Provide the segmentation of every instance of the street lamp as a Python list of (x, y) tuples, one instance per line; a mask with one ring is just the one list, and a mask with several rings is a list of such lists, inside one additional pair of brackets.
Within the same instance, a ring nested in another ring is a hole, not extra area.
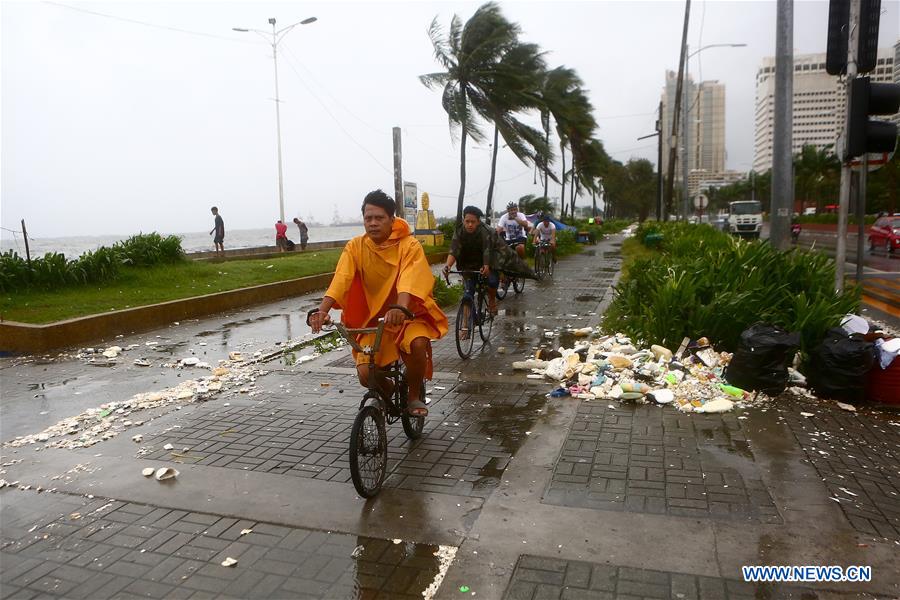
[[(278, 80), (277, 55), (277, 45), (289, 31), (298, 25), (306, 25), (316, 21), (317, 17), (310, 17), (276, 31), (276, 18), (269, 18), (268, 23), (272, 25), (271, 44), (273, 52), (275, 83), (276, 124), (277, 140), (278, 175), (278, 182), (280, 217), (281, 221), (285, 223), (283, 188), (283, 176), (280, 119), (280, 102)], [(268, 42), (268, 33), (260, 30), (247, 28), (233, 27), (232, 30), (238, 32), (253, 32), (263, 37)]]
[[(682, 173), (683, 177), (682, 188), (682, 219), (687, 220), (689, 209), (689, 199), (688, 195), (689, 191), (688, 178), (688, 104), (685, 100), (682, 104)], [(686, 95), (689, 76), (689, 62), (690, 58), (710, 48), (723, 47), (746, 47), (748, 44), (740, 43), (723, 43), (706, 45), (691, 53), (688, 52), (690, 46), (686, 46), (686, 55), (685, 66), (682, 85)], [(697, 97), (699, 97), (699, 89), (697, 86)]]

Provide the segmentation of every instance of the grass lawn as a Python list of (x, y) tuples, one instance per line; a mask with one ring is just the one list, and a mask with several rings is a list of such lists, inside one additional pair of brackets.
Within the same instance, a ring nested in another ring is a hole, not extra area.
[(622, 268), (622, 278), (627, 277), (629, 269), (635, 260), (651, 256), (657, 254), (658, 252), (643, 245), (637, 237), (631, 237), (623, 241), (621, 250), (623, 259)]
[[(0, 316), (6, 320), (37, 324), (43, 324), (83, 316), (281, 281), (333, 271), (341, 253), (341, 247), (263, 259), (236, 260), (223, 262), (184, 261), (184, 263), (147, 268), (124, 268), (119, 279), (96, 286), (74, 286), (51, 291), (29, 291), (3, 294), (0, 298)], [(426, 253), (430, 254), (447, 250), (440, 247), (426, 247)]]

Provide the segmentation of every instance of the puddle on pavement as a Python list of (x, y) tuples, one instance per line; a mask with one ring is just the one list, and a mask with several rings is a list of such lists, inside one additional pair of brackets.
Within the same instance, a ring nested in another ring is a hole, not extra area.
[[(352, 598), (373, 598), (386, 589), (401, 589), (412, 597), (423, 597), (425, 591), (442, 571), (438, 555), (440, 546), (403, 541), (395, 545), (394, 541), (358, 536), (354, 548), (345, 542), (339, 545), (349, 549), (347, 556), (352, 564), (348, 565), (348, 570), (352, 570), (353, 594)], [(347, 597), (336, 587), (341, 584), (339, 580), (334, 589), (327, 590), (323, 597)], [(449, 562), (443, 570), (449, 567)]]
[(588, 294), (584, 294), (574, 297), (575, 301), (582, 302), (599, 301), (599, 297), (596, 295)]

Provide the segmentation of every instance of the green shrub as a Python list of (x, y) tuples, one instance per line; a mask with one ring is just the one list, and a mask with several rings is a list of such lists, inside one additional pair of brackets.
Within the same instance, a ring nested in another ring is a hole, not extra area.
[(449, 242), (452, 238), (454, 234), (456, 223), (455, 219), (439, 225), (438, 229), (442, 231), (444, 235), (445, 240)]
[(51, 290), (66, 286), (97, 283), (116, 279), (120, 274), (121, 265), (138, 266), (175, 263), (185, 259), (180, 237), (174, 236), (163, 237), (156, 233), (133, 236), (110, 247), (100, 247), (95, 250), (86, 252), (76, 259), (70, 260), (60, 253), (49, 253), (31, 260), (30, 264), (13, 250), (0, 254), (0, 291), (6, 292), (33, 288)]
[(448, 286), (446, 282), (441, 277), (435, 276), (434, 291), (433, 291), (435, 299), (438, 305), (442, 307), (451, 306), (458, 303), (463, 294), (463, 287), (461, 283), (454, 284)]
[(763, 321), (802, 333), (802, 351), (807, 352), (820, 342), (828, 328), (838, 325), (843, 315), (859, 310), (859, 289), (853, 286), (841, 294), (834, 294), (833, 287), (835, 274), (833, 261), (822, 254), (796, 249), (781, 253), (767, 243), (743, 241), (705, 226), (676, 223), (655, 224), (639, 228), (638, 234), (650, 232), (663, 234), (660, 252), (634, 260), (616, 288), (617, 294), (604, 318), (606, 329), (624, 332), (647, 343), (657, 343), (675, 349), (684, 337), (707, 336), (719, 349), (732, 351), (736, 348), (741, 332), (754, 322)]
[(133, 266), (152, 266), (157, 264), (178, 262), (184, 259), (184, 253), (181, 247), (181, 238), (171, 235), (164, 238), (154, 231), (149, 234), (139, 234), (114, 244), (112, 249), (119, 254), (123, 263)]

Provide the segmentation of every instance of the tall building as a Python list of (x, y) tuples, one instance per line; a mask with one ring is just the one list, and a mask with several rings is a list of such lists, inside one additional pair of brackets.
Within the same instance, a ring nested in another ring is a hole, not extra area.
[[(813, 145), (819, 150), (836, 145), (837, 138), (843, 129), (845, 117), (845, 85), (842, 78), (827, 74), (825, 70), (826, 54), (814, 54), (798, 55), (794, 56), (792, 152), (797, 154), (804, 145)], [(763, 58), (756, 81), (755, 140), (753, 170), (763, 172), (772, 167), (774, 117), (775, 57)], [(900, 42), (892, 48), (879, 49), (876, 68), (868, 74), (872, 80), (878, 82), (889, 82), (900, 81), (897, 62), (900, 55)]]
[[(717, 81), (704, 81), (697, 86), (689, 76), (683, 90), (683, 102), (687, 103), (688, 112), (686, 125), (687, 157), (689, 192), (692, 194), (696, 192), (695, 182), (711, 174), (719, 174), (725, 172), (725, 86)], [(667, 70), (665, 87), (662, 94), (663, 110), (662, 129), (664, 142), (671, 139), (672, 122), (678, 76), (676, 72)], [(682, 179), (681, 155), (682, 149), (679, 147), (678, 158), (676, 165), (675, 180), (680, 183)], [(668, 169), (669, 153), (665, 142), (662, 160), (663, 173)], [(694, 172), (704, 172), (703, 177)], [(679, 138), (679, 145), (683, 143)]]

